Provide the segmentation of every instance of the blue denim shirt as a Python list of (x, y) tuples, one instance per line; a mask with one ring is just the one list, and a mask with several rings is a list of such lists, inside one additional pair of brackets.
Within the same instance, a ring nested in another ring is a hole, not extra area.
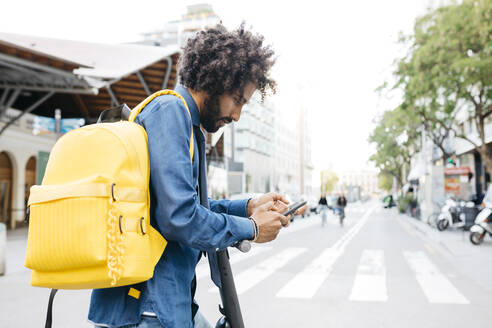
[[(147, 131), (150, 163), (151, 224), (164, 236), (168, 244), (154, 271), (154, 275), (150, 280), (136, 285), (94, 290), (92, 294), (89, 313), (89, 320), (96, 325), (115, 327), (139, 323), (142, 312), (154, 312), (164, 328), (184, 328), (193, 327), (192, 308), (193, 298), (191, 285), (194, 277), (196, 265), (199, 259), (200, 251), (213, 251), (231, 246), (238, 241), (252, 238), (254, 231), (246, 212), (247, 200), (232, 201), (226, 200), (210, 200), (210, 210), (201, 205), (198, 192), (199, 161), (205, 161), (205, 154), (198, 153), (198, 142), (195, 135), (195, 152), (193, 164), (190, 160), (189, 148), (192, 125), (200, 127), (200, 118), (197, 106), (187, 89), (179, 85), (176, 90), (186, 101), (191, 114), (191, 119), (182, 101), (175, 96), (169, 95), (157, 97), (137, 116), (136, 123), (141, 124)], [(138, 299), (128, 295), (130, 286), (141, 292)]]

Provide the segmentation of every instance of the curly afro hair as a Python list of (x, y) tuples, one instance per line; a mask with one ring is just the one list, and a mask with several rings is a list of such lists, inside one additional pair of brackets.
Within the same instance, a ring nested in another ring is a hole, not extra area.
[(268, 74), (275, 61), (272, 48), (263, 44), (264, 36), (245, 30), (243, 22), (239, 28), (233, 31), (229, 31), (221, 24), (215, 26), (199, 32), (193, 37), (188, 39), (179, 62), (179, 76), (181, 84), (195, 91), (203, 91), (213, 97), (225, 94), (242, 95), (245, 87), (249, 82), (253, 83), (261, 94), (263, 100), (269, 90), (275, 93), (276, 89), (276, 83)]

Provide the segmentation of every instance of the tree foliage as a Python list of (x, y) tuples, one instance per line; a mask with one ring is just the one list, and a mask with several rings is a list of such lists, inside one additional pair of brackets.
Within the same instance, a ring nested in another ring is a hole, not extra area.
[(384, 173), (380, 173), (378, 176), (378, 185), (379, 189), (389, 192), (390, 192), (393, 186), (393, 176)]
[[(398, 61), (395, 73), (397, 81), (394, 86), (404, 89), (404, 100), (400, 108), (417, 116), (426, 132), (443, 153), (443, 158), (452, 154), (443, 146), (446, 138), (454, 136), (465, 139), (472, 143), (481, 154), (488, 172), (492, 174), (492, 160), (486, 145), (486, 139), (484, 126), (485, 118), (492, 114), (492, 0), (464, 0), (460, 3), (442, 7), (432, 11), (416, 20), (412, 36), (401, 37), (401, 41), (410, 46), (407, 55)], [(462, 110), (475, 122), (481, 144), (469, 136), (462, 133), (458, 128), (457, 116)]]
[(330, 170), (325, 170), (321, 172), (321, 192), (324, 193), (329, 193), (333, 191), (336, 185), (339, 180), (339, 178), (336, 173)]
[(404, 174), (405, 168), (408, 168), (412, 157), (418, 148), (417, 143), (419, 136), (419, 123), (416, 117), (403, 110), (400, 106), (394, 110), (386, 111), (377, 121), (377, 125), (369, 137), (369, 142), (375, 144), (376, 148), (376, 153), (371, 156), (370, 159), (380, 171), (383, 174), (390, 175), (396, 178), (398, 187), (402, 186), (405, 180)]

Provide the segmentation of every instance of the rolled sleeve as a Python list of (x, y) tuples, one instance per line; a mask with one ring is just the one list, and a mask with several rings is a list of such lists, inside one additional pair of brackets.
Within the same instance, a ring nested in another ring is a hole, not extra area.
[(217, 213), (224, 213), (236, 216), (243, 217), (248, 217), (247, 212), (247, 206), (249, 199), (237, 200), (215, 200), (209, 199), (210, 207), (211, 210)]
[(226, 248), (240, 240), (253, 238), (254, 232), (252, 224), (248, 219), (233, 215), (231, 213), (245, 214), (245, 207), (242, 212), (238, 209), (243, 205), (229, 204), (230, 209), (225, 213), (216, 213), (200, 205), (199, 197), (195, 188), (193, 177), (193, 167), (190, 160), (189, 147), (192, 128), (191, 120), (182, 101), (172, 96), (161, 96), (152, 101), (139, 116), (139, 121), (147, 132), (150, 164), (150, 189), (154, 199), (154, 216), (158, 228), (166, 239), (175, 241), (190, 247), (204, 251), (209, 251)]

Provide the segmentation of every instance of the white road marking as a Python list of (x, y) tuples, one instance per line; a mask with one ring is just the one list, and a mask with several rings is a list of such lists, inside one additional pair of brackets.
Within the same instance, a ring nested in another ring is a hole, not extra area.
[(336, 249), (330, 248), (325, 250), (322, 254), (309, 264), (302, 272), (298, 274), (279, 291), (276, 296), (283, 298), (311, 298), (325, 280), (331, 271), (334, 263), (338, 259), (340, 251)]
[(422, 251), (414, 252), (406, 251), (408, 252), (404, 252), (404, 256), (409, 265), (416, 275), (416, 278), (425, 295), (430, 303), (461, 304), (468, 304), (470, 303), (454, 286), (447, 277), (440, 272), (436, 265), (434, 265), (428, 257)]
[(283, 228), (280, 230), (279, 237), (288, 234), (302, 230), (321, 224), (320, 222), (320, 218), (317, 216), (311, 216), (311, 217), (303, 219), (297, 219), (286, 228)]
[[(284, 266), (291, 260), (307, 250), (306, 248), (287, 248), (278, 254), (271, 257), (258, 264), (253, 266), (239, 274), (235, 279), (236, 290), (238, 295), (243, 293), (255, 286), (257, 284), (271, 275), (277, 270)], [(208, 292), (218, 292), (218, 288), (212, 287)]]
[(388, 299), (386, 284), (386, 271), (384, 261), (384, 254), (383, 250), (364, 250), (360, 262), (350, 297), (350, 301), (365, 301), (386, 302)]
[[(232, 250), (229, 252), (230, 256), (230, 265), (241, 262), (271, 249), (271, 247), (266, 247), (264, 246), (260, 247), (256, 247), (253, 245), (250, 251), (246, 253), (243, 253), (237, 250), (237, 251)], [(206, 258), (203, 263), (199, 264), (196, 268), (196, 280), (200, 279), (210, 275), (210, 271), (208, 261)]]
[(327, 249), (318, 257), (313, 260), (303, 271), (298, 274), (279, 291), (276, 296), (282, 298), (301, 298), (308, 299), (313, 297), (316, 292), (329, 275), (331, 272), (335, 263), (340, 257), (349, 243), (361, 229), (368, 219), (374, 208), (370, 208), (366, 213), (357, 224), (356, 224), (331, 247)]

